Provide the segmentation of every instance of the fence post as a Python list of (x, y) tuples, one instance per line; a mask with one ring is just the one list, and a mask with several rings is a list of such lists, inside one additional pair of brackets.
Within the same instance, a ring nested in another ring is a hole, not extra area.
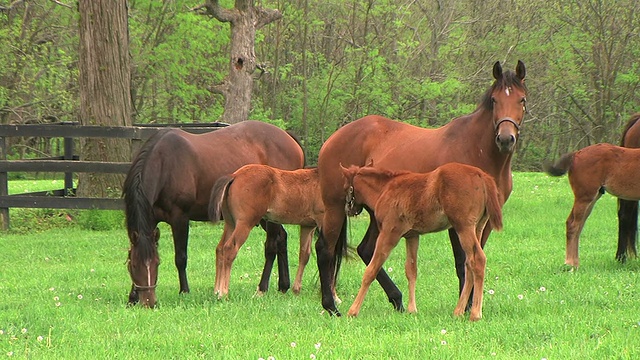
[[(10, 225), (9, 220), (9, 208), (0, 208), (0, 229), (4, 231), (8, 230)], [(4, 196), (8, 195), (8, 172), (0, 172), (0, 196)], [(6, 144), (4, 136), (0, 136), (0, 160), (7, 160), (6, 149)]]
[[(74, 138), (64, 137), (64, 160), (73, 160), (74, 150)], [(63, 193), (65, 197), (72, 195), (76, 194), (72, 194), (73, 186), (73, 173), (66, 171), (64, 179), (64, 188)]]

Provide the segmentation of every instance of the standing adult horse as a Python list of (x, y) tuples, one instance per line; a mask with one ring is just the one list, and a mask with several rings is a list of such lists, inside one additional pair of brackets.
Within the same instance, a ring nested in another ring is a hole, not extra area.
[[(616, 259), (621, 262), (624, 262), (628, 256), (637, 256), (636, 245), (637, 240), (638, 218), (638, 201), (626, 200), (618, 198), (618, 218), (619, 222), (618, 245), (616, 255)], [(640, 148), (640, 116), (640, 112), (631, 116), (624, 129), (620, 146), (631, 148)]]
[[(126, 220), (130, 245), (128, 267), (132, 282), (129, 302), (133, 304), (140, 300), (144, 306), (153, 307), (156, 302), (155, 292), (159, 259), (157, 247), (159, 236), (157, 225), (160, 221), (168, 223), (172, 229), (175, 252), (175, 264), (178, 270), (181, 293), (189, 291), (186, 274), (189, 221), (209, 221), (208, 208), (211, 190), (218, 177), (232, 173), (245, 164), (266, 164), (280, 169), (292, 170), (304, 167), (304, 153), (298, 142), (286, 132), (272, 125), (257, 121), (245, 121), (212, 132), (196, 135), (177, 129), (171, 129), (160, 131), (145, 143), (133, 161), (124, 183), (123, 194), (126, 206)], [(282, 292), (289, 288), (289, 276), (286, 255), (286, 233), (281, 225), (266, 223), (267, 239), (265, 246), (267, 265), (278, 253), (279, 287)]]
[[(333, 298), (331, 288), (337, 274), (346, 239), (345, 232), (345, 197), (340, 164), (346, 167), (353, 165), (361, 166), (373, 162), (374, 166), (394, 171), (405, 170), (416, 172), (428, 172), (445, 163), (458, 162), (476, 166), (495, 178), (503, 205), (512, 190), (511, 161), (524, 115), (527, 91), (525, 84), (525, 65), (519, 60), (515, 72), (503, 70), (498, 61), (493, 66), (494, 83), (487, 89), (475, 112), (455, 119), (446, 125), (436, 129), (426, 129), (378, 116), (368, 116), (345, 125), (329, 137), (319, 152), (318, 164), (321, 190), (325, 208), (325, 213), (321, 235), (316, 243), (317, 260), (320, 274), (323, 307), (331, 314), (340, 315)], [(365, 263), (370, 263), (379, 231), (375, 221), (371, 221), (364, 237), (358, 248), (358, 253)], [(382, 268), (376, 277), (396, 310), (403, 311), (402, 294)], [(465, 256), (455, 231), (449, 231), (460, 289), (464, 286), (465, 266)], [(487, 224), (480, 243), (484, 245), (492, 228)], [(371, 219), (375, 218), (372, 210), (368, 209)]]

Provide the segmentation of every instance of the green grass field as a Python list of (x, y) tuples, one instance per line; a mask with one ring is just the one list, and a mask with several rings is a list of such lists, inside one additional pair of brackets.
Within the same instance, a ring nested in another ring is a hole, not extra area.
[[(313, 359), (636, 359), (640, 356), (640, 262), (635, 258), (622, 265), (614, 260), (617, 237), (616, 201), (606, 194), (596, 206), (581, 237), (581, 269), (569, 273), (564, 266), (564, 224), (573, 200), (566, 178), (551, 178), (539, 173), (515, 173), (513, 194), (504, 208), (505, 230), (492, 234), (486, 246), (487, 264), (483, 319), (476, 323), (451, 316), (457, 300), (457, 285), (450, 246), (445, 232), (421, 237), (417, 291), (418, 314), (395, 313), (378, 284), (373, 284), (358, 318), (332, 318), (321, 310), (315, 251), (307, 269), (301, 295), (277, 293), (275, 269), (270, 290), (263, 298), (254, 296), (262, 267), (264, 232), (256, 228), (234, 262), (229, 298), (220, 302), (213, 297), (215, 250), (223, 225), (192, 223), (188, 272), (192, 293), (178, 296), (177, 272), (173, 264), (173, 248), (169, 228), (163, 223), (160, 243), (161, 263), (157, 292), (159, 305), (155, 310), (125, 307), (130, 283), (125, 264), (128, 243), (121, 214), (98, 215), (74, 214), (70, 217), (60, 210), (10, 210), (15, 229), (0, 235), (0, 356), (12, 358), (108, 358)], [(364, 266), (358, 258), (344, 261), (337, 291), (344, 302), (338, 307), (345, 314), (359, 288)], [(404, 245), (402, 241), (384, 266), (406, 296), (407, 283), (404, 274)], [(367, 219), (362, 216), (350, 220), (350, 244), (356, 246), (366, 229)], [(288, 226), (291, 274), (297, 265), (297, 228)], [(89, 218), (112, 224), (101, 231), (90, 230), (79, 219)], [(25, 185), (22, 181), (11, 181), (12, 192), (20, 192)]]

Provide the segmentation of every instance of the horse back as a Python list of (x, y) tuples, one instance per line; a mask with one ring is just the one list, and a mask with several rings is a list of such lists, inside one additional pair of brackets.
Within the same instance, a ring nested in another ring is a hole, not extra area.
[(156, 142), (150, 152), (143, 171), (144, 187), (159, 219), (166, 221), (183, 213), (191, 220), (205, 221), (209, 220), (208, 207), (211, 190), (216, 180), (223, 175), (231, 174), (243, 165), (255, 163), (264, 164), (285, 169), (296, 169), (304, 166), (304, 154), (302, 149), (294, 138), (284, 131), (272, 125), (256, 121), (247, 121), (224, 128), (203, 134), (193, 134), (177, 129), (167, 130)]
[(620, 145), (624, 147), (635, 148), (640, 148), (640, 122), (637, 121), (640, 119), (640, 113), (636, 113), (629, 119), (623, 131), (622, 139)]

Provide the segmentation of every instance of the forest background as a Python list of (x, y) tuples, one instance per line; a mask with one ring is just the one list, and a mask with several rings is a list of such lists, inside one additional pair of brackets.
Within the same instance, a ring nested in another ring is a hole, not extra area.
[[(529, 93), (525, 121), (514, 161), (514, 170), (539, 170), (543, 160), (598, 142), (618, 143), (624, 125), (639, 104), (640, 1), (572, 0), (350, 0), (294, 0), (256, 1), (257, 6), (281, 10), (283, 18), (258, 30), (255, 50), (258, 66), (255, 77), (250, 118), (270, 122), (295, 132), (303, 141), (311, 165), (315, 163), (319, 147), (338, 127), (368, 114), (379, 114), (423, 127), (437, 127), (474, 110), (483, 92), (492, 82), (491, 69), (495, 61), (501, 61), (506, 69), (514, 69), (518, 58), (526, 64)], [(128, 9), (131, 67), (131, 92), (134, 108), (133, 123), (185, 123), (217, 121), (223, 112), (224, 99), (212, 90), (227, 76), (229, 65), (229, 25), (190, 10), (203, 2), (198, 0), (130, 0)], [(51, 0), (0, 1), (0, 124), (79, 121), (78, 53), (79, 37), (77, 3)], [(42, 151), (25, 143), (13, 147), (8, 156), (22, 157)], [(220, 1), (221, 5), (232, 9), (233, 1)]]

